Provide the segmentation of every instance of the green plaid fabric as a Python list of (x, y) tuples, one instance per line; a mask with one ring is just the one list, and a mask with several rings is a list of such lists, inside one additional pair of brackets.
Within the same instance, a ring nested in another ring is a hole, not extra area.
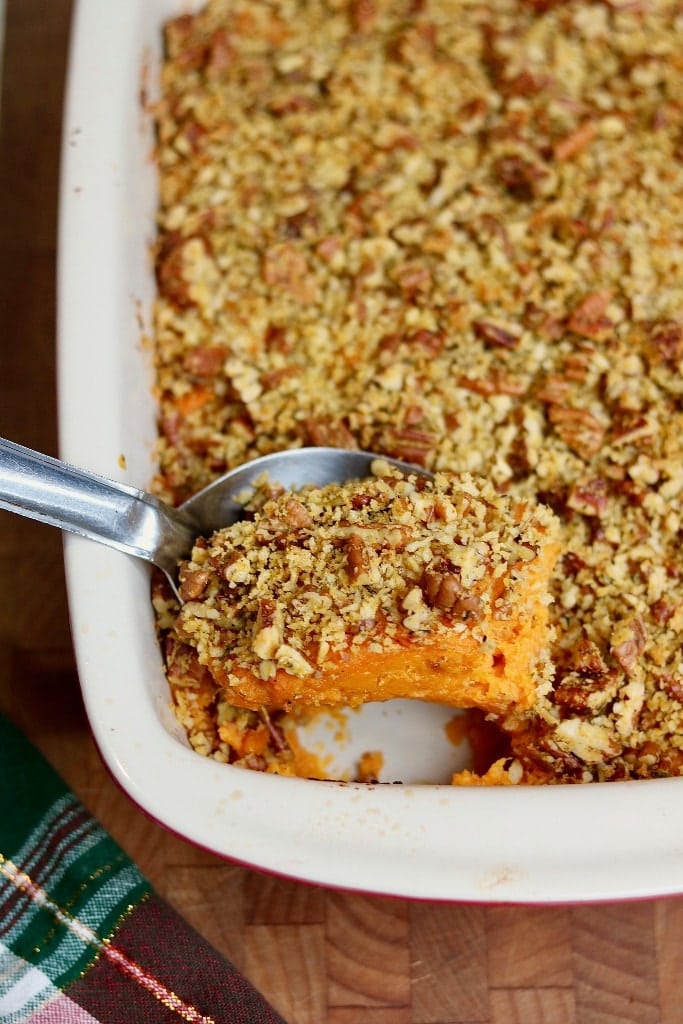
[(6, 719), (0, 720), (0, 1024), (131, 1024), (186, 1021), (204, 1024), (285, 1024), (234, 966), (219, 956), (154, 890), (129, 858), (75, 797), (37, 751)]

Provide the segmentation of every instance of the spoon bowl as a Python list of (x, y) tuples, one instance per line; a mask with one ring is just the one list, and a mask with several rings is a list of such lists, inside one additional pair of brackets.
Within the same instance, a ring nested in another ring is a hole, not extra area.
[(228, 472), (175, 509), (150, 493), (84, 470), (0, 437), (0, 508), (43, 522), (104, 544), (152, 563), (164, 572), (177, 596), (177, 571), (179, 563), (188, 556), (197, 537), (206, 536), (243, 518), (243, 497), (264, 475), (288, 489), (297, 489), (305, 485), (321, 486), (366, 477), (374, 460), (380, 458), (404, 472), (430, 477), (421, 467), (366, 451), (319, 447), (293, 449), (259, 457)]

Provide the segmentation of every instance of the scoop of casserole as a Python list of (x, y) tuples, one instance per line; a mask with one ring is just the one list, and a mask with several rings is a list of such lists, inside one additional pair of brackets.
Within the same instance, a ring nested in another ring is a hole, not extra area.
[(438, 474), (433, 481), (401, 474), (380, 461), (368, 479), (286, 493), (265, 484), (244, 520), (196, 543), (191, 559), (181, 567), (183, 605), (175, 625), (176, 636), (193, 648), (229, 701), (244, 708), (290, 709), (295, 706), (348, 705), (405, 697), (498, 712), (531, 707), (546, 670), (548, 583), (560, 547), (555, 516), (542, 505), (498, 494), (492, 486), (469, 475)]

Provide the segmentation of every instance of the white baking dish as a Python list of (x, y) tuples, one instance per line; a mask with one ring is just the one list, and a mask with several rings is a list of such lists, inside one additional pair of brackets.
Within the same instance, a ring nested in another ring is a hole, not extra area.
[[(673, 893), (683, 889), (683, 780), (546, 788), (467, 789), (413, 784), (374, 786), (314, 782), (263, 775), (217, 764), (192, 753), (174, 719), (154, 633), (146, 566), (86, 540), (67, 537), (66, 562), (73, 632), (84, 699), (96, 742), (114, 778), (141, 809), (169, 829), (221, 855), (296, 878), (365, 891), (446, 900), (545, 902), (627, 898)], [(59, 383), (61, 455), (70, 461), (141, 487), (149, 484), (153, 471), (154, 408), (149, 361), (142, 339), (154, 288), (149, 248), (152, 239), (155, 189), (151, 125), (141, 106), (141, 92), (154, 89), (163, 20), (189, 8), (182, 0), (80, 0), (76, 7), (64, 132), (59, 283)], [(378, 725), (359, 719), (357, 743), (365, 743), (364, 728), (371, 729), (377, 745), (389, 750), (423, 728), (420, 708), (373, 709)], [(395, 769), (409, 780), (434, 768), (429, 727), (420, 748), (428, 760)]]

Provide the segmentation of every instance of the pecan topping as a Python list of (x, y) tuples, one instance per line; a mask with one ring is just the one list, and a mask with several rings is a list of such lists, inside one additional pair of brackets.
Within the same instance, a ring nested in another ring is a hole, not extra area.
[(508, 327), (504, 327), (496, 323), (489, 321), (474, 321), (473, 326), (474, 332), (476, 336), (487, 344), (496, 347), (508, 349), (513, 349), (518, 346), (520, 339), (519, 334)]
[(651, 613), (654, 619), (658, 624), (663, 625), (667, 624), (674, 614), (676, 610), (676, 606), (664, 598), (661, 598), (651, 606)]
[(431, 272), (428, 267), (418, 263), (410, 263), (398, 268), (395, 274), (395, 279), (401, 290), (406, 298), (410, 298), (424, 292), (427, 292), (431, 286), (432, 280)]
[(608, 483), (604, 478), (596, 477), (578, 481), (571, 487), (567, 500), (567, 506), (584, 515), (601, 517), (605, 516), (609, 508), (609, 494)]
[(275, 656), (282, 642), (281, 629), (276, 601), (269, 598), (259, 598), (257, 613), (254, 629), (254, 637), (252, 647), (257, 657), (268, 660)]
[(359, 446), (354, 436), (343, 421), (335, 421), (329, 418), (308, 418), (303, 421), (304, 432), (307, 443), (317, 447), (335, 447), (349, 449), (355, 449)]
[(271, 246), (265, 251), (263, 259), (263, 277), (268, 285), (284, 289), (302, 302), (312, 301), (315, 295), (315, 288), (309, 273), (308, 263), (305, 254), (293, 245), (285, 242)]
[(569, 448), (585, 459), (589, 459), (596, 455), (600, 450), (604, 441), (605, 429), (599, 420), (587, 409), (561, 406), (556, 404), (551, 404), (548, 408), (548, 417), (559, 435)]
[(546, 375), (537, 392), (537, 396), (539, 401), (550, 404), (560, 406), (564, 404), (571, 389), (569, 381), (562, 375), (555, 373), (550, 373)]
[(206, 242), (199, 237), (178, 239), (174, 234), (169, 234), (163, 241), (157, 261), (156, 271), (159, 288), (163, 296), (182, 310), (197, 304), (191, 292), (191, 267), (195, 251), (200, 247), (206, 250)]
[(610, 644), (611, 653), (622, 668), (628, 675), (632, 672), (644, 650), (647, 642), (647, 631), (641, 616), (636, 615), (619, 623), (614, 629)]
[(361, 536), (357, 533), (352, 533), (346, 539), (347, 571), (349, 578), (352, 582), (357, 582), (359, 578), (368, 568), (369, 555), (368, 550)]
[(604, 290), (592, 292), (582, 300), (582, 301), (572, 312), (567, 323), (568, 329), (581, 336), (595, 340), (603, 340), (612, 334), (614, 325), (605, 312), (611, 299), (611, 292)]
[(429, 355), (436, 355), (444, 348), (445, 338), (443, 332), (423, 329), (410, 334), (406, 338), (407, 344), (421, 346)]
[(653, 321), (648, 327), (648, 341), (651, 351), (658, 361), (676, 364), (683, 358), (683, 326), (675, 320)]
[(182, 363), (184, 367), (191, 375), (210, 377), (216, 376), (222, 368), (228, 354), (228, 350), (221, 346), (200, 345), (186, 353)]
[(493, 367), (488, 377), (480, 379), (461, 376), (457, 379), (459, 386), (484, 396), (503, 394), (513, 396), (519, 396), (525, 393), (526, 387), (523, 380), (498, 367)]
[(181, 567), (179, 574), (180, 584), (179, 589), (180, 595), (184, 600), (193, 600), (201, 596), (204, 592), (211, 576), (209, 569), (204, 569), (190, 570), (186, 564)]
[(426, 465), (436, 446), (438, 438), (430, 432), (418, 430), (414, 428), (407, 427), (390, 429), (385, 432), (376, 448), (395, 458), (418, 465)]
[(296, 497), (290, 497), (285, 503), (284, 507), (285, 519), (290, 528), (297, 529), (307, 528), (311, 526), (312, 520), (308, 511), (302, 503)]
[(376, 21), (378, 12), (374, 0), (352, 0), (349, 9), (349, 13), (352, 26), (355, 31), (362, 33), (369, 31), (374, 25)]
[(528, 202), (534, 198), (538, 181), (545, 176), (545, 170), (516, 155), (509, 155), (500, 158), (495, 165), (495, 169), (502, 183), (512, 197), (518, 200)]
[(572, 158), (577, 155), (587, 147), (595, 138), (596, 132), (594, 124), (587, 122), (580, 126), (555, 144), (553, 148), (553, 153), (555, 160), (561, 162)]
[(450, 612), (457, 616), (477, 621), (483, 617), (483, 610), (480, 598), (463, 587), (458, 576), (455, 573), (429, 567), (423, 574), (420, 586), (426, 603), (430, 606), (444, 612)]
[(608, 670), (599, 648), (595, 642), (583, 636), (570, 656), (570, 667), (582, 676), (594, 677), (604, 675)]
[(662, 680), (662, 686), (668, 696), (679, 703), (683, 704), (683, 680), (682, 678), (667, 674)]

